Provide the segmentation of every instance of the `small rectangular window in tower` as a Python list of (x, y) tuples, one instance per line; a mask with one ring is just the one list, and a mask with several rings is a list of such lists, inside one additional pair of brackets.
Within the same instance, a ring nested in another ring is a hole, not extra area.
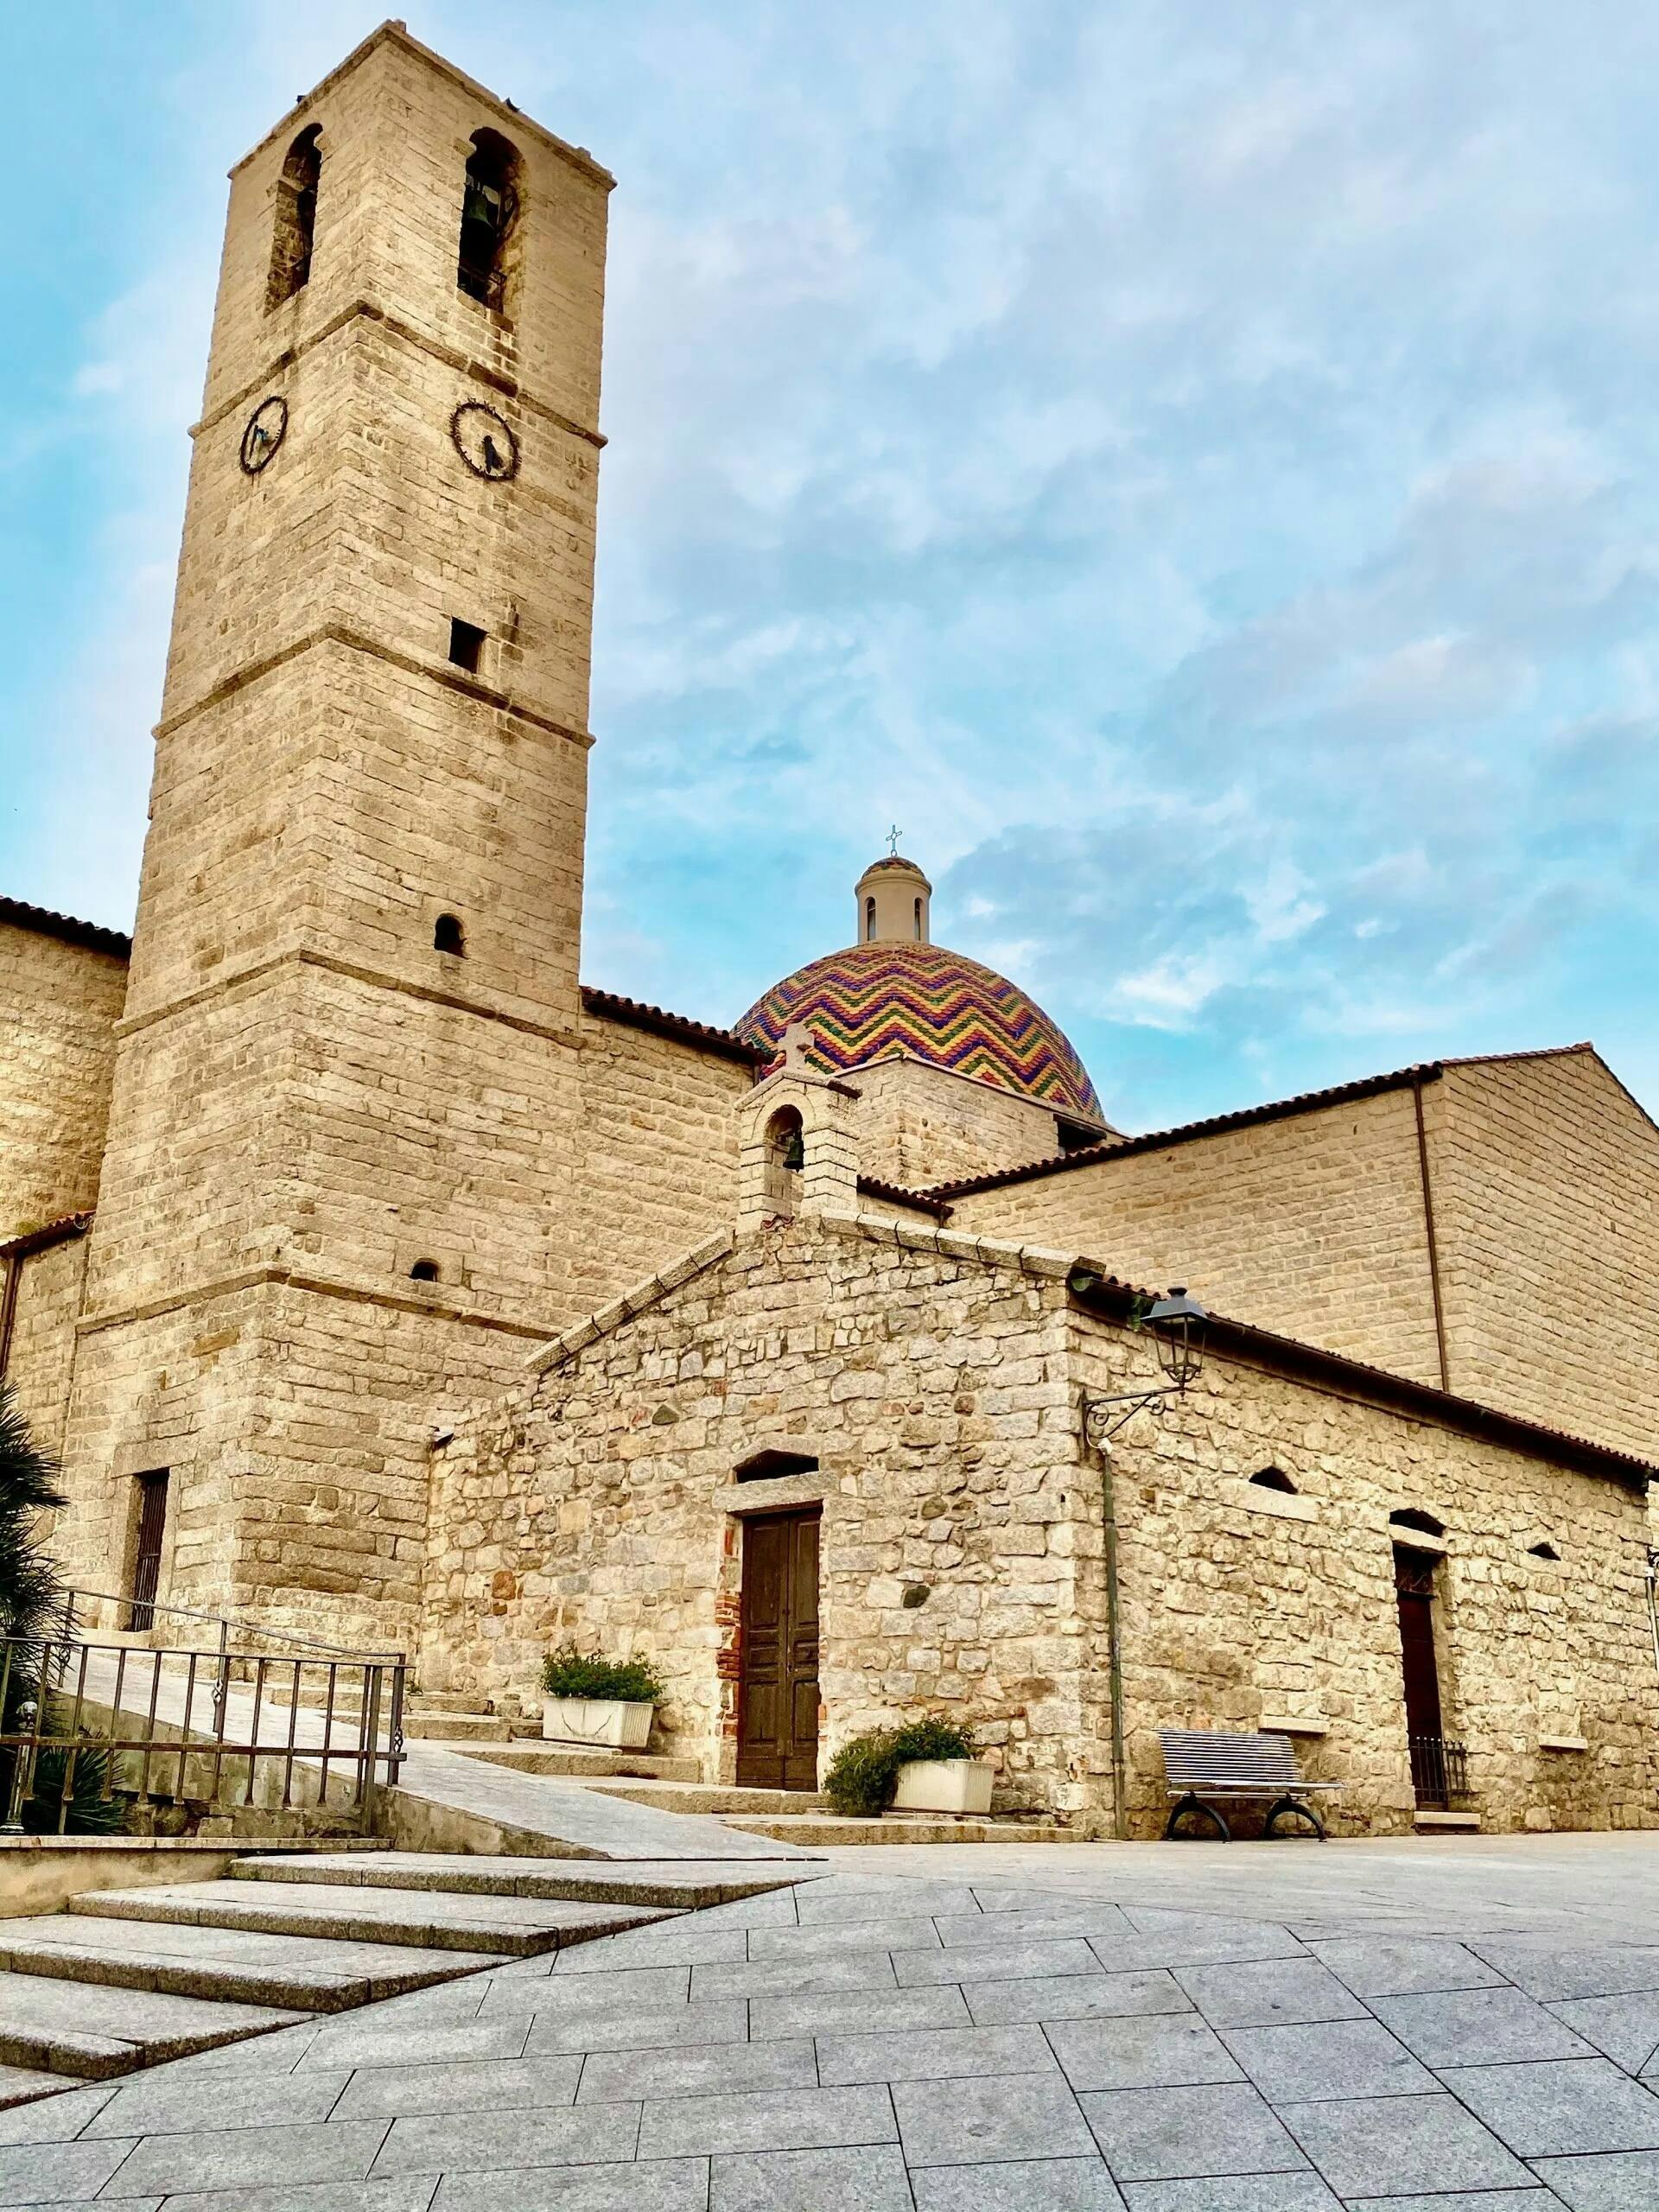
[(487, 633), (484, 629), (458, 618), (451, 620), (448, 658), (452, 663), (469, 673), (477, 674), (480, 669), (483, 645)]

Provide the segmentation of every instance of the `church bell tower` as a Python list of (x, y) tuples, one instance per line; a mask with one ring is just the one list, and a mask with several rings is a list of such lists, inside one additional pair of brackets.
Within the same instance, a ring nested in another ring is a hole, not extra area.
[(547, 1220), (563, 1201), (571, 1160), (607, 173), (387, 22), (234, 168), (202, 412), (197, 424), (131, 967), (68, 1440), (76, 1578), (110, 1589), (130, 1560), (137, 1493), (168, 1498), (162, 1597), (379, 1634), (412, 1622), (418, 1599), (430, 1408), (498, 1382), (545, 1332), (551, 1287)]

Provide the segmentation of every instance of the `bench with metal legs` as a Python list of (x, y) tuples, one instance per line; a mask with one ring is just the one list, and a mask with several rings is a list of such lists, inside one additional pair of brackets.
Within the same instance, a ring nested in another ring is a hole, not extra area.
[(1182, 1821), (1198, 1821), (1220, 1841), (1231, 1840), (1231, 1828), (1216, 1801), (1272, 1802), (1262, 1828), (1265, 1837), (1297, 1831), (1281, 1823), (1299, 1822), (1318, 1840), (1325, 1840), (1325, 1824), (1306, 1798), (1340, 1789), (1339, 1782), (1307, 1780), (1299, 1774), (1290, 1738), (1279, 1734), (1166, 1730), (1159, 1732), (1169, 1796), (1173, 1802), (1164, 1830), (1165, 1840), (1182, 1840)]

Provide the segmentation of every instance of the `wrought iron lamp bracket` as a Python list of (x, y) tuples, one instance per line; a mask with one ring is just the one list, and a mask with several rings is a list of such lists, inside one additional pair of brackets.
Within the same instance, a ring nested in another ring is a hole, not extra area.
[(1084, 1408), (1085, 1433), (1089, 1445), (1097, 1449), (1103, 1448), (1136, 1414), (1166, 1398), (1185, 1395), (1185, 1384), (1173, 1384), (1139, 1391), (1085, 1399)]

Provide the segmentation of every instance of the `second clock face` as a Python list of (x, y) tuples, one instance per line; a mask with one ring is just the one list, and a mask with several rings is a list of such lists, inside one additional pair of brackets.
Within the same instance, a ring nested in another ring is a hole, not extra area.
[(252, 476), (260, 473), (274, 457), (286, 435), (289, 414), (285, 398), (275, 394), (262, 401), (249, 418), (244, 430), (239, 448), (239, 462), (244, 472)]
[(516, 435), (504, 417), (493, 409), (479, 402), (464, 402), (454, 409), (450, 423), (451, 436), (463, 460), (474, 473), (490, 480), (508, 480), (517, 475), (519, 463), (519, 447)]

